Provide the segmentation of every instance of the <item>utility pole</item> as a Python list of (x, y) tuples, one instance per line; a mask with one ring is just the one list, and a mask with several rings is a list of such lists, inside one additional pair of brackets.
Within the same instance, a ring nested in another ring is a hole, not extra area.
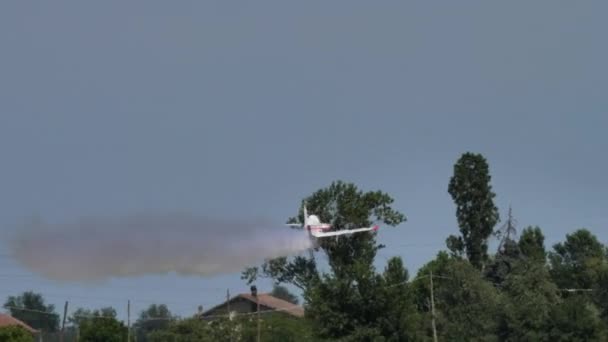
[[(228, 319), (230, 321), (232, 321), (232, 317), (230, 307), (230, 295), (229, 288), (227, 288), (226, 296), (226, 300)], [(232, 328), (229, 333), (229, 340), (232, 342), (233, 340), (233, 333)]]
[(230, 304), (230, 296), (229, 289), (227, 289), (226, 299), (227, 309), (228, 317), (230, 321), (231, 318), (230, 313), (231, 315)]
[(66, 301), (64, 306), (64, 310), (63, 317), (62, 325), (60, 333), (60, 341), (63, 342), (64, 340), (64, 335), (66, 318), (68, 306), (68, 301)]
[(257, 309), (256, 308), (257, 320), (257, 342), (260, 342), (261, 338), (260, 329), (261, 331), (260, 311), (260, 306), (257, 288), (254, 284), (252, 287), (251, 285), (251, 293), (255, 300)]
[(257, 342), (260, 342), (261, 340), (261, 327), (260, 312), (260, 308), (259, 297), (256, 296), (257, 308)]
[(128, 331), (127, 338), (127, 342), (129, 342), (131, 341), (131, 337), (130, 320), (130, 300), (128, 300), (127, 307), (127, 333)]
[(430, 281), (430, 290), (431, 308), (432, 326), (433, 334), (433, 338), (434, 342), (438, 342), (437, 336), (435, 318), (434, 297), (433, 282), (433, 278), (432, 271), (430, 271), (430, 277), (429, 275)]

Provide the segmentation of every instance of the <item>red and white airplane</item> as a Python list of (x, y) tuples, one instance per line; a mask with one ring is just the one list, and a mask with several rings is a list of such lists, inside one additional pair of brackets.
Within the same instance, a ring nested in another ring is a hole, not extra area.
[(319, 216), (313, 215), (308, 215), (307, 210), (305, 205), (303, 209), (304, 213), (304, 225), (298, 224), (288, 224), (288, 226), (295, 227), (303, 227), (308, 233), (311, 239), (316, 238), (322, 238), (327, 237), (344, 235), (348, 235), (361, 232), (372, 231), (377, 231), (379, 228), (378, 224), (371, 227), (351, 229), (334, 231), (329, 231), (333, 226), (330, 224), (320, 222)]

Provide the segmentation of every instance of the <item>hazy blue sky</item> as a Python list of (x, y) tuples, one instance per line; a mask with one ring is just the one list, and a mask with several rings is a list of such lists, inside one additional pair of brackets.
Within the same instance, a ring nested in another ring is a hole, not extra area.
[[(3, 242), (23, 219), (35, 214), (51, 222), (63, 222), (90, 215), (113, 216), (145, 210), (188, 211), (202, 215), (237, 218), (263, 217), (281, 220), (294, 214), (301, 198), (337, 179), (355, 182), (364, 190), (382, 189), (396, 198), (395, 207), (407, 214), (408, 222), (395, 229), (380, 230), (380, 240), (389, 244), (377, 263), (382, 267), (386, 256), (401, 255), (412, 272), (443, 248), (445, 237), (458, 231), (447, 186), (454, 161), (465, 151), (482, 152), (488, 159), (502, 217), (511, 203), (520, 227), (540, 225), (550, 246), (578, 227), (588, 227), (605, 243), (608, 239), (608, 162), (606, 158), (608, 118), (608, 43), (607, 1), (547, 1), (493, 2), (481, 1), (411, 2), (321, 1), (291, 2), (166, 1), (40, 2), (14, 1), (0, 4), (0, 238)], [(237, 274), (211, 278), (160, 276), (121, 279), (95, 287), (49, 282), (18, 266), (10, 256), (0, 256), (0, 299), (27, 289), (43, 292), (53, 304), (69, 299), (72, 306), (126, 305), (125, 298), (132, 298), (135, 312), (155, 301), (165, 302), (179, 314), (192, 314), (200, 303), (208, 307), (219, 302), (228, 286), (233, 293), (249, 291)], [(6, 243), (1, 243), (0, 254), (8, 250)]]

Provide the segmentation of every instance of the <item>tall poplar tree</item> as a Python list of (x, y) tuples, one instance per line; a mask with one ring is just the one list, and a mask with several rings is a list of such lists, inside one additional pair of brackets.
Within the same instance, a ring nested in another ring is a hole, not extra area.
[(460, 245), (464, 248), (469, 261), (476, 268), (481, 269), (487, 259), (488, 239), (493, 232), (494, 227), (499, 220), (498, 210), (493, 201), (495, 195), (492, 189), (488, 163), (482, 154), (464, 153), (454, 166), (454, 173), (449, 183), (448, 190), (456, 205), (456, 214), (462, 238), (451, 237), (447, 239), (451, 246), (458, 245), (454, 241), (463, 241)]

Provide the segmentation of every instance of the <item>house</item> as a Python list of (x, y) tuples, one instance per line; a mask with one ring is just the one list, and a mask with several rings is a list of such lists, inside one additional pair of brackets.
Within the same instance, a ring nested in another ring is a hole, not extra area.
[(304, 310), (302, 307), (278, 298), (266, 293), (257, 293), (255, 286), (252, 286), (251, 293), (242, 293), (229, 299), (229, 300), (210, 309), (199, 314), (199, 317), (206, 320), (210, 320), (215, 318), (229, 315), (248, 314), (256, 313), (258, 309), (258, 303), (260, 313), (269, 312), (280, 312), (290, 316), (299, 318), (304, 317)]
[(19, 326), (34, 335), (38, 333), (38, 331), (34, 329), (25, 323), (20, 320), (15, 318), (8, 314), (4, 314), (0, 313), (0, 328), (10, 326)]

